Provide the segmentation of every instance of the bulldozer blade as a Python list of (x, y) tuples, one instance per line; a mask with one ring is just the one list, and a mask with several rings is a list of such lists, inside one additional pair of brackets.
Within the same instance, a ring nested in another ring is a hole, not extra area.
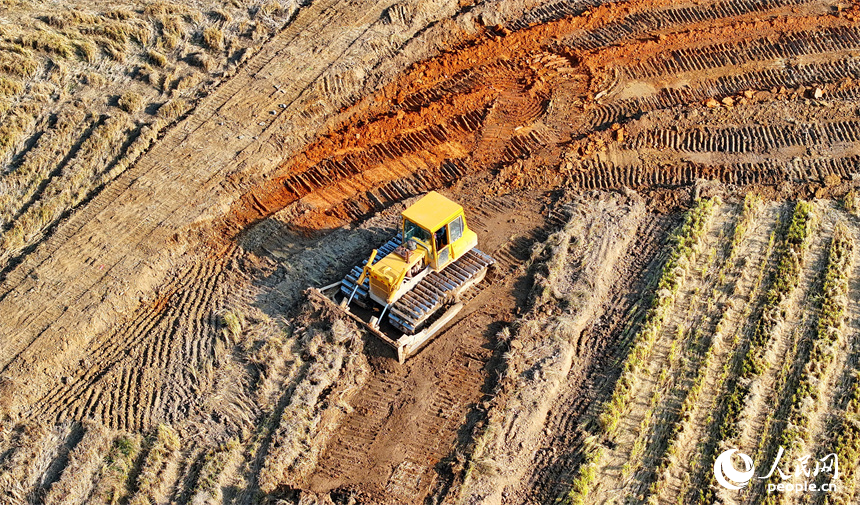
[(457, 303), (447, 309), (443, 315), (423, 330), (413, 335), (405, 334), (394, 340), (374, 326), (371, 322), (365, 321), (348, 309), (337, 304), (320, 290), (312, 287), (306, 291), (306, 295), (310, 298), (326, 305), (332, 309), (352, 319), (381, 340), (395, 351), (399, 363), (403, 364), (407, 358), (413, 355), (461, 311), (464, 305), (463, 303)]

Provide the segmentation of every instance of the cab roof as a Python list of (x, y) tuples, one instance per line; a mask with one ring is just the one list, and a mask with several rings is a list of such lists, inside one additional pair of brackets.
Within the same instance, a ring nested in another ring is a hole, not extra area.
[(463, 211), (463, 207), (435, 191), (431, 191), (423, 197), (405, 210), (402, 212), (403, 217), (424, 228), (433, 233), (452, 220)]

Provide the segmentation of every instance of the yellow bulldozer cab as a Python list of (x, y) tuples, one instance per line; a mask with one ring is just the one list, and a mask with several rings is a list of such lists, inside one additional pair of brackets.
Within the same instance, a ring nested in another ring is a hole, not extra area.
[(402, 216), (404, 220), (408, 220), (416, 224), (425, 230), (431, 232), (435, 232), (450, 222), (459, 215), (463, 215), (463, 207), (435, 191), (431, 191), (412, 205), (402, 212)]
[(433, 190), (415, 203), (402, 212), (402, 232), (404, 244), (412, 240), (417, 247), (407, 258), (395, 251), (390, 253), (370, 268), (370, 296), (378, 302), (385, 304), (392, 303), (409, 289), (407, 274), (420, 261), (434, 270), (441, 270), (477, 245), (477, 235), (467, 227), (463, 207)]

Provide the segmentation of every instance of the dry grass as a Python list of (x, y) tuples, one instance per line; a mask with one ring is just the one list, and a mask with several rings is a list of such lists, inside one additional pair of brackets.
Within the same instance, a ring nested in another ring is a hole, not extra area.
[(30, 422), (25, 428), (13, 445), (11, 455), (6, 458), (0, 466), (0, 503), (7, 504), (21, 504), (33, 502), (39, 481), (61, 449), (72, 428), (72, 423), (64, 423), (50, 428)]
[(101, 425), (93, 423), (84, 426), (85, 432), (82, 438), (69, 455), (69, 460), (59, 480), (53, 484), (43, 502), (54, 505), (80, 505), (86, 502), (94, 484), (93, 477), (102, 462), (110, 441), (110, 436), (107, 430)]
[(57, 33), (46, 31), (35, 31), (24, 35), (17, 40), (20, 45), (49, 54), (60, 56), (64, 58), (69, 58), (75, 54), (75, 50), (74, 46), (68, 38)]
[(127, 505), (151, 505), (160, 497), (162, 488), (164, 483), (165, 471), (170, 462), (175, 458), (180, 447), (180, 443), (178, 435), (170, 426), (162, 424), (156, 428), (156, 433), (142, 465), (135, 486), (137, 492), (128, 500)]
[(95, 479), (95, 487), (90, 502), (100, 504), (115, 505), (122, 502), (126, 496), (128, 490), (127, 482), (128, 478), (140, 449), (140, 437), (124, 435), (114, 439), (111, 447), (104, 459)]
[(221, 29), (215, 26), (205, 27), (202, 34), (204, 45), (213, 52), (221, 52), (224, 48), (224, 35)]
[[(726, 362), (717, 388), (722, 391), (713, 416), (709, 420), (711, 427), (710, 441), (704, 445), (701, 468), (707, 469), (715, 459), (719, 441), (734, 441), (740, 434), (740, 418), (750, 392), (751, 381), (762, 374), (771, 365), (764, 357), (765, 350), (775, 331), (784, 321), (785, 315), (783, 304), (793, 293), (799, 282), (803, 263), (814, 223), (813, 206), (805, 201), (797, 201), (790, 222), (780, 230), (781, 236), (778, 247), (778, 262), (765, 296), (753, 334), (748, 342), (739, 349), (735, 359)], [(701, 504), (711, 503), (714, 498), (714, 488), (699, 489), (695, 497), (695, 502)], [(710, 479), (706, 470), (701, 470), (701, 479)], [(772, 246), (777, 235), (773, 234), (768, 249)]]
[(843, 201), (843, 205), (844, 209), (852, 215), (856, 217), (860, 217), (860, 195), (858, 195), (858, 192), (852, 189), (844, 196)]
[[(704, 391), (706, 375), (714, 364), (717, 349), (719, 348), (730, 313), (723, 304), (723, 309), (714, 327), (713, 333), (702, 333), (700, 326), (696, 331), (697, 336), (695, 344), (688, 347), (688, 359), (693, 368), (687, 371), (690, 385), (677, 416), (677, 420), (668, 430), (665, 449), (654, 469), (653, 474), (656, 480), (651, 485), (649, 491), (649, 504), (660, 497), (667, 484), (668, 468), (677, 462), (678, 445), (683, 435), (694, 426), (693, 411), (699, 407), (699, 395)], [(736, 259), (741, 251), (741, 245), (747, 238), (747, 231), (759, 209), (760, 199), (753, 193), (748, 193), (744, 199), (743, 210), (733, 228), (732, 241), (728, 243), (724, 262), (716, 276), (717, 282), (711, 292), (709, 303), (719, 297), (718, 292), (722, 290), (734, 291), (738, 285), (726, 279), (726, 273), (734, 269)], [(682, 500), (688, 490), (690, 478), (688, 475), (679, 494)], [(708, 272), (703, 269), (703, 276)], [(694, 305), (690, 303), (691, 310)]]
[(82, 61), (92, 64), (97, 62), (99, 54), (99, 49), (94, 43), (88, 40), (76, 41), (75, 44), (78, 54)]
[(189, 64), (193, 66), (201, 69), (208, 72), (214, 69), (215, 65), (214, 60), (209, 55), (202, 53), (191, 53), (187, 59)]
[(143, 13), (145, 16), (154, 16), (152, 17), (176, 14), (185, 14), (189, 12), (189, 10), (185, 5), (173, 3), (170, 2), (158, 1), (149, 4), (144, 8)]
[[(228, 70), (226, 46), (248, 55), (256, 51), (264, 37), (255, 39), (247, 29), (257, 11), (237, 2), (217, 2), (189, 5), (155, 1), (141, 9), (134, 7), (116, 7), (105, 10), (52, 8), (48, 12), (36, 3), (8, 5), (0, 31), (0, 175), (0, 230), (0, 268), (41, 241), (60, 219), (133, 164), (161, 132), (194, 107), (211, 72)], [(94, 117), (113, 116), (77, 147), (78, 129), (49, 128), (52, 114), (60, 118), (85, 110)], [(272, 27), (291, 16), (293, 9), (268, 8), (266, 24)], [(152, 118), (145, 104), (163, 102)], [(109, 97), (119, 96), (121, 115), (112, 107)], [(58, 164), (67, 157), (67, 167)]]
[(10, 255), (39, 240), (44, 232), (61, 218), (64, 213), (76, 206), (107, 180), (110, 174), (104, 170), (110, 167), (109, 162), (117, 157), (123, 144), (126, 140), (127, 130), (130, 124), (129, 118), (124, 112), (108, 119), (94, 130), (82, 143), (76, 157), (65, 166), (61, 174), (48, 182), (42, 193), (42, 197), (14, 222), (13, 226), (0, 239), (0, 254)]
[(22, 92), (24, 88), (23, 83), (19, 80), (12, 78), (0, 76), (0, 96), (9, 96), (18, 94)]
[(345, 408), (348, 395), (366, 380), (368, 370), (366, 361), (361, 351), (363, 344), (357, 329), (354, 324), (309, 304), (303, 311), (308, 326), (299, 337), (308, 362), (297, 380), (288, 404), (285, 408), (273, 436), (268, 456), (260, 473), (259, 486), (265, 492), (270, 492), (283, 483), (297, 483), (314, 468), (323, 443)]
[(168, 62), (167, 56), (155, 49), (152, 49), (147, 52), (147, 57), (150, 62), (155, 65), (159, 67), (165, 67)]
[(31, 461), (37, 457), (37, 448), (48, 435), (48, 430), (42, 425), (32, 423), (25, 426), (20, 434), (14, 439), (10, 449), (10, 453), (0, 465), (0, 503), (9, 504), (26, 503), (27, 497), (30, 490), (27, 484)]
[(233, 21), (233, 17), (226, 9), (216, 8), (209, 12), (209, 16), (216, 21), (223, 23), (230, 23)]
[(0, 53), (0, 72), (15, 76), (24, 77), (31, 77), (35, 74), (39, 67), (39, 63), (31, 57), (19, 54), (11, 53)]
[(242, 333), (242, 329), (244, 325), (241, 313), (233, 311), (225, 311), (220, 317), (221, 323), (228, 332), (231, 337), (235, 340)]
[(197, 73), (189, 73), (176, 79), (171, 85), (171, 89), (177, 93), (181, 93), (187, 90), (194, 88), (199, 83), (200, 79), (200, 75)]
[[(821, 386), (827, 383), (833, 368), (832, 364), (835, 357), (845, 347), (841, 343), (845, 322), (844, 318), (848, 308), (848, 282), (854, 259), (854, 243), (850, 234), (842, 224), (837, 224), (830, 245), (822, 295), (822, 299), (816, 332), (813, 338), (807, 359), (801, 370), (799, 379), (792, 395), (790, 410), (783, 428), (774, 435), (780, 446), (785, 448), (785, 460), (795, 459), (809, 441), (814, 427), (810, 426), (810, 419), (821, 407)], [(774, 503), (772, 495), (768, 495), (764, 503)], [(840, 454), (840, 465), (843, 469), (846, 458)]]
[(227, 442), (207, 452), (203, 459), (203, 463), (199, 473), (197, 481), (191, 494), (191, 505), (201, 505), (208, 502), (213, 501), (217, 502), (221, 500), (221, 496), (220, 489), (218, 485), (221, 475), (230, 459), (235, 453), (239, 447), (239, 443), (237, 439), (233, 438)]
[(18, 106), (12, 109), (5, 114), (0, 125), (0, 159), (8, 158), (12, 149), (18, 146), (18, 144), (34, 124), (37, 120), (35, 114), (37, 107), (32, 101)]
[(174, 121), (184, 114), (188, 107), (186, 102), (181, 99), (171, 99), (160, 106), (156, 114), (158, 118), (170, 122)]
[(143, 97), (135, 91), (128, 91), (120, 96), (118, 103), (120, 108), (129, 113), (133, 114), (139, 111), (143, 105)]

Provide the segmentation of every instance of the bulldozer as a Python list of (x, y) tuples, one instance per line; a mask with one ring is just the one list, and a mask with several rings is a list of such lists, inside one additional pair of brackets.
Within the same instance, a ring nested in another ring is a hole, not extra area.
[(477, 249), (478, 235), (468, 228), (463, 207), (435, 191), (431, 191), (402, 212), (399, 228), (393, 238), (372, 252), (364, 264), (355, 266), (342, 280), (319, 289), (311, 288), (311, 294), (332, 303), (394, 349), (400, 364), (413, 355), (464, 307), (460, 296), (484, 279), (488, 270), (495, 262), (490, 256)]

